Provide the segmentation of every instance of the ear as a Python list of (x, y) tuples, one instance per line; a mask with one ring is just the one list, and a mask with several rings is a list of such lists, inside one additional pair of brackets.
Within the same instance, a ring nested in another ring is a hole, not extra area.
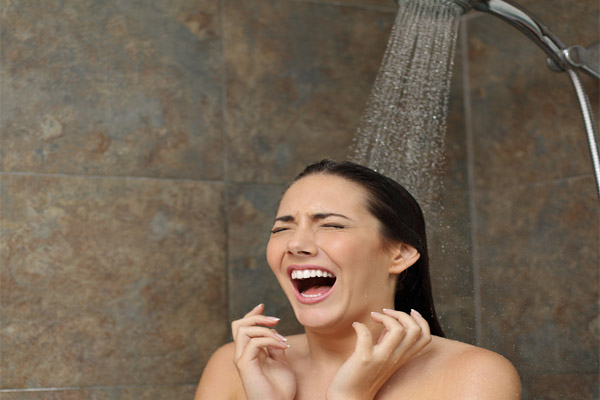
[(404, 243), (400, 243), (393, 246), (392, 255), (392, 263), (389, 270), (389, 274), (399, 274), (414, 264), (420, 258), (420, 254), (417, 249), (410, 245)]

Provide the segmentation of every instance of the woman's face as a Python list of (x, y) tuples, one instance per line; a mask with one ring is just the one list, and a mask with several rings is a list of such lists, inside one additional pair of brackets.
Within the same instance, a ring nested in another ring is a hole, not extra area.
[(288, 189), (281, 200), (267, 249), (268, 262), (290, 301), (300, 323), (306, 327), (331, 329), (344, 323), (350, 324), (355, 321), (365, 319), (371, 311), (379, 311), (385, 307), (393, 309), (394, 279), (389, 270), (392, 264), (393, 254), (383, 244), (379, 231), (379, 221), (367, 210), (366, 192), (361, 186), (338, 176), (323, 174), (315, 174), (300, 179)]

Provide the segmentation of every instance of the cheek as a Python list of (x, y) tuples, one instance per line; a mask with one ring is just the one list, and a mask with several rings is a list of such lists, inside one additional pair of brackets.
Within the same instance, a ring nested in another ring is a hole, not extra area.
[(349, 241), (342, 246), (338, 247), (336, 253), (339, 257), (343, 257), (343, 261), (347, 265), (353, 265), (357, 274), (369, 276), (369, 280), (375, 280), (379, 282), (383, 279), (387, 279), (389, 268), (389, 256), (378, 244), (366, 238), (361, 239), (363, 240)]
[(281, 253), (278, 245), (276, 240), (270, 239), (267, 245), (267, 252), (266, 250), (267, 261), (271, 269), (275, 272), (279, 270), (281, 259)]

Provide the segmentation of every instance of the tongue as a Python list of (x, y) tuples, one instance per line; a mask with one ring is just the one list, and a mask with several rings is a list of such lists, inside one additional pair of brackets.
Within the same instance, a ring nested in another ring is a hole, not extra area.
[(324, 294), (330, 290), (331, 286), (314, 286), (305, 290), (302, 294), (307, 295), (313, 296), (316, 295), (320, 295)]

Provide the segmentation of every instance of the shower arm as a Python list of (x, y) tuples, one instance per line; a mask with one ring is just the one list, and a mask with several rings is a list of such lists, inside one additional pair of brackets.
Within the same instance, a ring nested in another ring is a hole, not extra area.
[[(598, 57), (600, 50), (600, 42), (596, 42), (587, 48), (576, 45), (567, 48), (546, 26), (521, 7), (508, 0), (440, 0), (445, 3), (452, 3), (461, 7), (464, 14), (473, 9), (494, 15), (505, 21), (526, 35), (547, 54), (547, 63), (550, 68), (557, 72), (567, 71), (573, 85), (580, 105), (587, 136), (596, 184), (597, 194), (600, 200), (600, 152), (598, 148), (596, 128), (594, 122), (593, 113), (587, 95), (584, 90), (576, 70), (580, 70), (600, 81), (600, 62)], [(399, 4), (401, 0), (394, 0)]]
[(467, 12), (471, 8), (492, 14), (504, 20), (525, 34), (547, 54), (547, 63), (550, 68), (557, 72), (567, 71), (575, 90), (580, 106), (584, 122), (595, 179), (598, 198), (600, 199), (600, 158), (597, 140), (598, 136), (594, 122), (593, 113), (587, 96), (575, 69), (581, 70), (600, 81), (600, 64), (598, 60), (599, 42), (594, 43), (587, 49), (577, 45), (566, 48), (562, 42), (544, 25), (529, 13), (507, 0), (453, 0)]
[(505, 21), (520, 31), (528, 37), (546, 53), (548, 66), (556, 72), (562, 72), (574, 68), (582, 71), (595, 78), (600, 80), (600, 66), (597, 60), (598, 44), (596, 43), (588, 49), (578, 45), (567, 47), (540, 21), (523, 8), (512, 3), (508, 0), (470, 0), (467, 5), (464, 0), (455, 1), (466, 10), (470, 8), (480, 11), (489, 13)]

